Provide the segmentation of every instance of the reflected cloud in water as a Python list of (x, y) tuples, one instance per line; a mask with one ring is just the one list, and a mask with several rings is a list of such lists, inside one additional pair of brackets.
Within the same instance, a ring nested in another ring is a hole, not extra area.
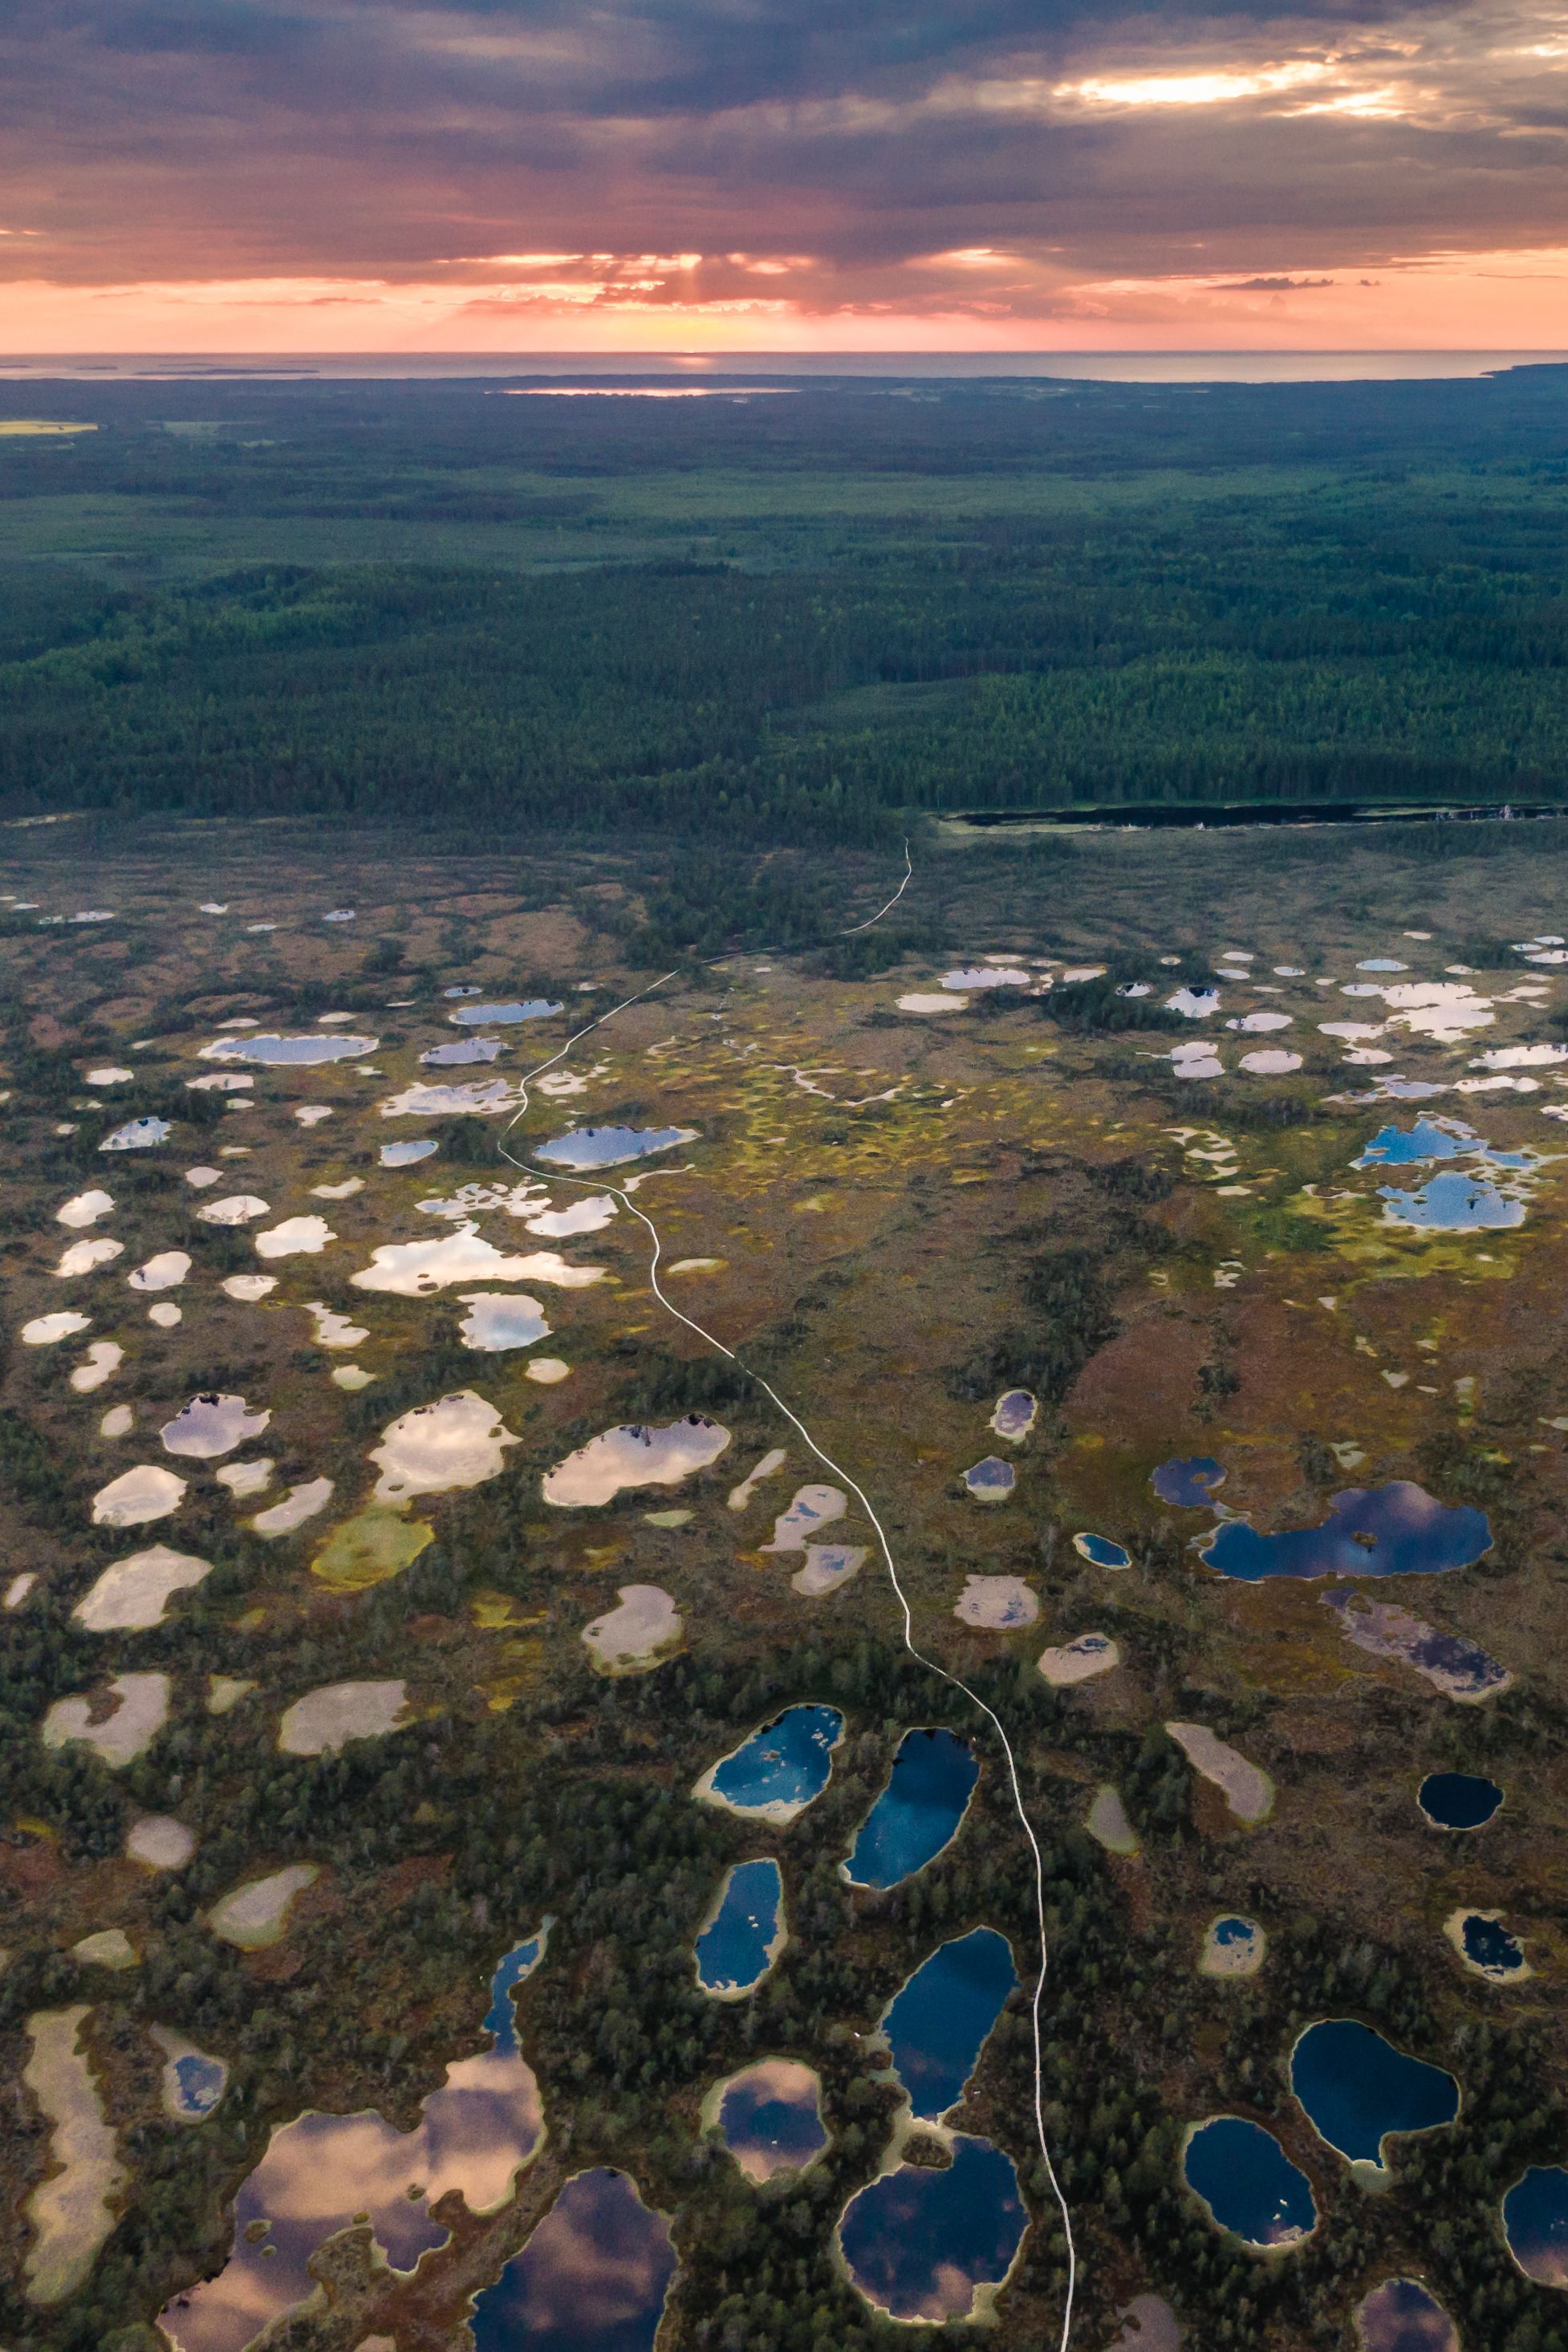
[(308, 2262), (326, 2239), (368, 2214), (377, 2243), (394, 2270), (407, 2272), (450, 2234), (428, 2209), (453, 2189), (475, 2213), (492, 2210), (509, 2196), (517, 2172), (536, 2150), (543, 2131), (537, 2081), (521, 2055), (509, 1996), (542, 1957), (546, 1931), (507, 1955), (495, 1976), (486, 2025), (495, 2043), (489, 2051), (448, 2065), (445, 2084), (425, 2100), (418, 2126), (405, 2134), (372, 2110), (343, 2117), (311, 2112), (274, 2131), (265, 2155), (236, 2200), (234, 2248), (222, 2273), (172, 2301), (158, 2322), (179, 2352), (240, 2352), (262, 2327), (313, 2293)]
[(625, 2174), (600, 2168), (574, 2177), (496, 2284), (477, 2297), (470, 2324), (477, 2352), (651, 2352), (677, 2263), (668, 2222), (643, 2204), (634, 2183)]

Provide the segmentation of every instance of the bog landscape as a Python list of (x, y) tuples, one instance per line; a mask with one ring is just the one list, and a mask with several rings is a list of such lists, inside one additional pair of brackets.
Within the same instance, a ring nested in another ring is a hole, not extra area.
[(1568, 933), (1561, 371), (1458, 383), (1324, 387), (710, 383), (700, 400), (561, 399), (527, 384), (6, 384), (0, 877), (7, 1340), (0, 1421), (1, 2340), (10, 2352), (876, 2352), (930, 2344), (1113, 2352), (1565, 2352), (1568, 2280)]

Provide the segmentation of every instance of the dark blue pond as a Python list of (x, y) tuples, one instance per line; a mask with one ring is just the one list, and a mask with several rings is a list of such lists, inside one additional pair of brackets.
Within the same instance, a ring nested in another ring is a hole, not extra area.
[(543, 1954), (550, 1922), (542, 1932), (510, 1950), (500, 1962), (490, 1982), (490, 2006), (483, 2021), (484, 2029), (492, 2035), (496, 2051), (504, 2055), (519, 2054), (521, 2047), (517, 2034), (513, 1997), (519, 1985), (531, 1974)]
[(1357, 2341), (1367, 2352), (1459, 2352), (1459, 2338), (1451, 2316), (1425, 2287), (1412, 2279), (1389, 2279), (1365, 2297), (1356, 2310)]
[(1220, 2116), (1195, 2128), (1182, 2158), (1185, 2180), (1208, 2208), (1216, 2223), (1258, 2249), (1284, 2248), (1294, 2243), (1315, 2228), (1318, 2217), (1310, 2180), (1288, 2158), (1273, 2134), (1247, 2119)]
[(923, 2120), (938, 2120), (958, 2101), (1005, 2001), (1018, 1982), (1010, 1944), (994, 1929), (982, 1927), (942, 1946), (914, 1972), (890, 2003), (881, 2021), (898, 2075), (909, 2095), (913, 2114)]
[(750, 1990), (766, 1973), (776, 1957), (775, 1941), (781, 1929), (782, 1882), (777, 1862), (766, 1857), (736, 1864), (727, 1876), (714, 1916), (695, 1940), (698, 1979), (704, 1990), (716, 1996), (733, 1996)]
[(1394, 1481), (1372, 1490), (1347, 1490), (1330, 1497), (1330, 1516), (1320, 1527), (1260, 1537), (1244, 1519), (1225, 1520), (1200, 1548), (1205, 1564), (1226, 1576), (1252, 1582), (1277, 1577), (1306, 1578), (1443, 1573), (1473, 1564), (1491, 1545), (1489, 1524), (1484, 1513), (1468, 1507), (1445, 1507), (1411, 1481)]
[(1472, 1831), (1489, 1822), (1502, 1802), (1504, 1791), (1496, 1783), (1482, 1776), (1450, 1772), (1429, 1775), (1422, 1783), (1417, 1793), (1420, 1809), (1434, 1825), (1450, 1831)]
[(1459, 1929), (1459, 1940), (1465, 1958), (1477, 1969), (1499, 1980), (1522, 1974), (1525, 1965), (1522, 1945), (1498, 1920), (1476, 1912), (1463, 1916)]
[(498, 2281), (476, 2298), (470, 2322), (476, 2352), (651, 2352), (677, 2262), (666, 2220), (644, 2206), (632, 2181), (622, 2173), (601, 2168), (569, 2180), (521, 2252), (506, 2264)]
[(905, 2164), (871, 2183), (850, 2200), (839, 2224), (839, 2239), (851, 2280), (863, 2294), (898, 2319), (934, 2322), (970, 2315), (976, 2287), (1001, 2284), (1013, 2262), (1027, 2225), (1013, 2162), (1004, 2152), (982, 2138), (955, 2136), (952, 2142), (952, 2165), (942, 2170)]
[(1079, 1532), (1073, 1537), (1074, 1547), (1080, 1556), (1097, 1567), (1112, 1570), (1125, 1570), (1131, 1566), (1131, 1555), (1125, 1548), (1110, 1539), (1090, 1532)]
[(1352, 2020), (1330, 2020), (1308, 2027), (1296, 2042), (1290, 2060), (1291, 2088), (1320, 2137), (1351, 2162), (1384, 2168), (1384, 2142), (1389, 2135), (1425, 2131), (1453, 2122), (1459, 2109), (1458, 2085), (1447, 2071), (1406, 2055), (1372, 2029)]
[(1227, 1472), (1215, 1457), (1187, 1457), (1175, 1459), (1161, 1465), (1152, 1473), (1151, 1483), (1159, 1498), (1178, 1508), (1206, 1508), (1214, 1494), (1224, 1482)]
[(1541, 2284), (1560, 2288), (1568, 2287), (1568, 2169), (1562, 2167), (1531, 2167), (1504, 2198), (1502, 2209), (1504, 2233), (1511, 2253), (1526, 2274)]
[(706, 1777), (706, 1789), (731, 1808), (780, 1820), (789, 1820), (823, 1792), (831, 1773), (833, 1750), (842, 1735), (844, 1719), (838, 1710), (823, 1705), (805, 1704), (794, 1706), (752, 1734)]
[(946, 1847), (958, 1829), (978, 1776), (978, 1765), (968, 1744), (944, 1729), (921, 1728), (906, 1733), (895, 1759), (889, 1780), (859, 1830), (844, 1871), (851, 1885), (878, 1889), (892, 1887), (927, 1864)]
[(723, 2088), (716, 2119), (727, 2147), (748, 2179), (761, 2182), (785, 2169), (805, 2170), (828, 2143), (820, 2111), (818, 2081), (812, 2070), (792, 2060), (762, 2060), (732, 2078)]
[(534, 1156), (548, 1164), (575, 1171), (605, 1168), (647, 1157), (696, 1139), (696, 1131), (679, 1128), (638, 1130), (625, 1125), (572, 1130), (538, 1147)]

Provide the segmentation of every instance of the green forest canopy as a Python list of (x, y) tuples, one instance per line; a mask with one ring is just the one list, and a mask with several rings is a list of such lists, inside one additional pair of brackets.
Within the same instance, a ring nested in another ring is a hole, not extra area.
[(1568, 370), (1530, 367), (1481, 382), (1308, 386), (811, 383), (781, 399), (656, 403), (509, 399), (494, 383), (55, 383), (0, 387), (0, 414), (94, 422), (87, 435), (0, 436), (0, 804), (13, 815), (73, 808), (240, 814), (320, 812), (605, 835), (640, 826), (741, 839), (880, 840), (911, 811), (1334, 799), (1558, 801), (1568, 738)]

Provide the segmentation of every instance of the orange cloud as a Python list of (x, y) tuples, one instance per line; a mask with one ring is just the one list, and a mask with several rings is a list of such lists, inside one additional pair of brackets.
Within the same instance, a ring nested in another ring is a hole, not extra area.
[[(1068, 268), (1058, 257), (961, 247), (918, 257), (918, 277), (903, 263), (837, 272), (805, 257), (790, 257), (791, 292), (753, 292), (758, 264), (740, 255), (667, 276), (634, 275), (642, 260), (685, 262), (689, 257), (622, 257), (576, 276), (383, 278), (310, 277), (237, 278), (72, 286), (36, 277), (6, 288), (6, 343), (15, 353), (197, 352), (233, 355), (331, 349), (346, 352), (652, 352), (1243, 350), (1547, 351), (1568, 348), (1568, 247), (1552, 249), (1392, 255), (1370, 271), (1321, 272), (1307, 253), (1277, 268), (1091, 276)], [(529, 257), (542, 268), (558, 257)]]

